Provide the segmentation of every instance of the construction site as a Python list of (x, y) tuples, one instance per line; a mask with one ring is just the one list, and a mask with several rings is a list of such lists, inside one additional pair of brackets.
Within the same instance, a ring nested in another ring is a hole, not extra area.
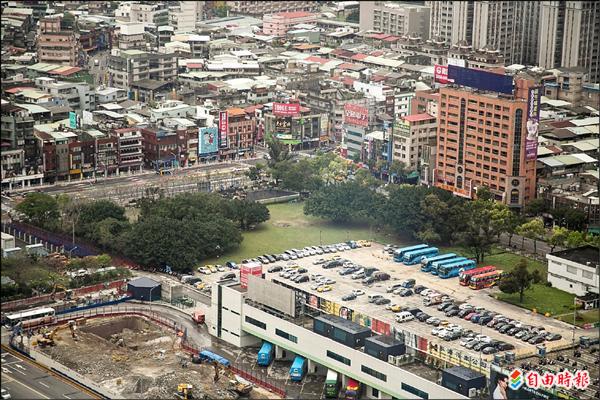
[(182, 333), (177, 334), (141, 316), (125, 316), (121, 317), (73, 320), (52, 329), (45, 328), (31, 338), (31, 344), (48, 357), (105, 388), (120, 398), (144, 399), (155, 398), (206, 399), (210, 398), (233, 399), (241, 398), (264, 399), (277, 399), (276, 395), (256, 386), (236, 375), (228, 368), (216, 362), (206, 362), (182, 349)]

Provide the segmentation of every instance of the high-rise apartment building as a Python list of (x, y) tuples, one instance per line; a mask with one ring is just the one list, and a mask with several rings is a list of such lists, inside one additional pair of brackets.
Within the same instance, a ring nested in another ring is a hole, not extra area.
[(478, 187), (487, 186), (498, 200), (512, 207), (521, 207), (535, 198), (536, 160), (526, 158), (527, 120), (528, 105), (527, 96), (529, 87), (534, 85), (532, 81), (518, 80), (514, 96), (459, 87), (444, 87), (440, 89), (437, 146), (437, 165), (434, 172), (434, 185), (465, 197), (473, 198)]
[(435, 37), (443, 40), (448, 44), (456, 44), (460, 42), (472, 43), (473, 19), (474, 1), (426, 1), (425, 5), (431, 8), (430, 15), (430, 37)]
[(361, 31), (368, 30), (372, 30), (399, 36), (411, 34), (416, 34), (425, 39), (429, 38), (430, 7), (425, 6), (392, 2), (376, 1), (360, 2), (360, 18), (359, 23)]
[(600, 6), (595, 1), (542, 1), (540, 5), (539, 50), (537, 64), (545, 68), (568, 67), (584, 67), (590, 82), (600, 82)]
[(175, 27), (175, 32), (186, 33), (194, 33), (196, 30), (197, 22), (202, 20), (204, 1), (180, 1), (178, 6), (169, 7), (169, 25)]
[(295, 12), (299, 11), (316, 12), (320, 10), (320, 5), (318, 1), (227, 1), (226, 4), (229, 9), (229, 14), (238, 14), (258, 16), (282, 12)]

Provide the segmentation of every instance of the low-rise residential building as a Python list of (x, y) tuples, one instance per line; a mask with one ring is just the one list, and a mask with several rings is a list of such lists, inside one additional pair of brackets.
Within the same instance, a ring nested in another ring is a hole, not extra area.
[(429, 38), (430, 7), (420, 5), (394, 2), (374, 1), (360, 2), (360, 27), (361, 31), (371, 30), (399, 36), (409, 34), (416, 34), (425, 39)]
[(173, 54), (153, 53), (137, 50), (117, 50), (113, 49), (113, 53), (109, 58), (108, 64), (109, 82), (110, 86), (125, 89), (129, 89), (133, 82), (148, 79), (163, 81), (171, 81), (176, 79), (177, 75), (177, 57)]
[(55, 98), (64, 100), (68, 106), (77, 111), (93, 111), (96, 107), (96, 101), (95, 92), (90, 89), (90, 85), (84, 82), (74, 82), (58, 81), (52, 78), (42, 78), (36, 78), (36, 83), (38, 87)]
[(228, 1), (226, 2), (231, 14), (235, 14), (261, 16), (274, 13), (283, 12), (295, 12), (299, 11), (310, 12), (317, 12), (320, 7), (319, 1), (292, 1), (288, 0), (278, 1), (260, 1), (254, 0), (252, 1)]
[(582, 247), (565, 250), (547, 254), (546, 257), (548, 261), (548, 273), (547, 277), (548, 281), (554, 287), (560, 290), (580, 296), (584, 296), (590, 293), (598, 295), (600, 287), (600, 250), (596, 247), (588, 245)]
[(303, 24), (313, 23), (317, 21), (317, 14), (301, 11), (297, 11), (293, 12), (284, 12), (264, 15), (263, 20), (263, 32), (268, 35), (284, 37), (290, 28), (296, 25)]
[(78, 35), (73, 26), (66, 23), (61, 16), (44, 17), (39, 21), (37, 41), (37, 47), (38, 61), (45, 63), (54, 63), (62, 65), (72, 65), (70, 66), (80, 65), (80, 43)]
[(117, 48), (123, 50), (146, 50), (148, 49), (145, 31), (145, 23), (139, 22), (124, 22), (117, 25), (118, 31), (115, 32), (116, 38)]
[(222, 159), (231, 159), (246, 158), (253, 154), (256, 143), (256, 119), (254, 114), (248, 114), (243, 108), (229, 108), (225, 110), (228, 120), (227, 145), (225, 146), (221, 141), (219, 154)]

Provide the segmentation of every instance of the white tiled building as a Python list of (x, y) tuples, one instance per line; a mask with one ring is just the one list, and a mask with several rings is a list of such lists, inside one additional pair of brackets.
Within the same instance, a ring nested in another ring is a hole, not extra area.
[(547, 254), (548, 264), (548, 280), (553, 286), (561, 290), (580, 296), (584, 296), (589, 292), (599, 294), (600, 278), (600, 250), (592, 246), (585, 246), (577, 248)]

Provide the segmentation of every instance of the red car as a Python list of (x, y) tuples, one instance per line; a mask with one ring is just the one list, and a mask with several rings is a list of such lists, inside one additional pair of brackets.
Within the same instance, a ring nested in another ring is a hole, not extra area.
[(475, 315), (477, 314), (474, 312), (471, 313), (467, 314), (464, 318), (464, 320), (469, 320)]

